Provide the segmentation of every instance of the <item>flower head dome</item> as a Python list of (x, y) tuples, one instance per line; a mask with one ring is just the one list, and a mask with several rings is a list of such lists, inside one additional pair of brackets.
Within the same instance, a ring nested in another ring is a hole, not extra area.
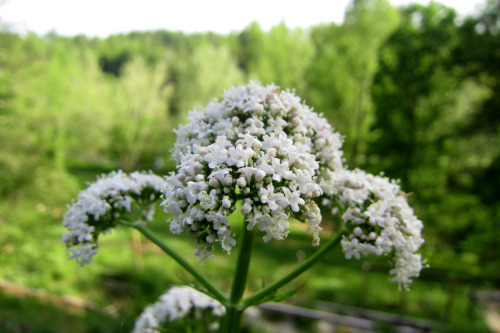
[(264, 240), (287, 238), (290, 217), (309, 223), (315, 244), (319, 243), (318, 233), (320, 229), (321, 214), (313, 199), (322, 195), (321, 179), (342, 166), (341, 136), (335, 132), (324, 118), (314, 112), (290, 91), (282, 91), (276, 85), (260, 86), (256, 82), (229, 89), (219, 101), (209, 103), (204, 110), (190, 112), (190, 123), (179, 127), (173, 154), (178, 166), (177, 171), (168, 177), (165, 191), (164, 210), (172, 215), (170, 229), (175, 233), (191, 232), (199, 246), (195, 252), (202, 258), (210, 256), (217, 241), (228, 253), (236, 243), (227, 217), (236, 209), (236, 202), (241, 201), (241, 212), (245, 217), (247, 229), (256, 228), (264, 233)]
[(389, 255), (393, 265), (390, 273), (394, 275), (393, 281), (406, 285), (410, 283), (412, 278), (418, 276), (423, 266), (421, 255), (416, 252), (424, 242), (420, 235), (424, 224), (415, 215), (398, 183), (385, 177), (372, 175), (361, 170), (344, 170), (340, 169), (329, 175), (328, 180), (323, 182), (325, 197), (331, 196), (333, 205), (342, 208), (344, 226), (349, 232), (343, 239), (341, 243), (347, 259), (353, 258), (360, 259), (361, 254)]
[(165, 331), (162, 326), (167, 322), (172, 322), (187, 317), (194, 317), (191, 319), (198, 319), (203, 318), (204, 320), (211, 319), (215, 321), (207, 328), (210, 330), (215, 330), (219, 327), (218, 318), (222, 317), (225, 313), (225, 309), (223, 305), (216, 300), (199, 291), (188, 286), (174, 286), (161, 296), (157, 302), (147, 307), (136, 321), (133, 333), (156, 333)]
[(63, 218), (63, 226), (69, 229), (67, 233), (63, 234), (62, 238), (71, 254), (70, 258), (74, 259), (82, 265), (92, 262), (92, 258), (97, 252), (97, 239), (100, 234), (108, 232), (117, 224), (121, 217), (135, 213), (136, 223), (152, 220), (156, 201), (159, 197), (164, 182), (163, 178), (150, 173), (140, 172), (134, 172), (129, 175), (118, 170), (102, 176), (79, 194), (78, 199), (70, 205)]

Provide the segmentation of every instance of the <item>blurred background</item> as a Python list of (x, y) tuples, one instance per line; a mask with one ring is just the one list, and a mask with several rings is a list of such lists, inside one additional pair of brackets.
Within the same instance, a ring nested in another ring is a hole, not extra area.
[[(222, 19), (214, 15), (225, 8), (194, 7), (176, 16), (175, 7), (167, 14), (189, 22), (205, 22), (201, 28), (158, 27), (153, 24), (134, 27), (135, 18), (120, 14), (120, 6), (87, 4), (90, 13), (78, 16), (89, 30), (70, 30), (48, 24), (71, 8), (69, 1), (57, 8), (24, 1), (25, 11), (47, 23), (43, 26), (9, 17), (18, 1), (0, 2), (0, 332), (129, 332), (144, 306), (155, 301), (168, 285), (190, 281), (180, 268), (136, 233), (119, 229), (100, 240), (100, 249), (94, 264), (81, 268), (67, 257), (60, 235), (64, 232), (61, 222), (68, 203), (98, 174), (117, 169), (128, 171), (144, 169), (164, 174), (175, 167), (168, 155), (175, 139), (174, 128), (185, 122), (189, 111), (221, 96), (228, 87), (254, 80), (292, 89), (345, 136), (344, 150), (347, 165), (399, 179), (416, 213), (425, 224), (423, 254), (429, 266), (413, 284), (410, 292), (402, 292), (389, 279), (386, 260), (344, 261), (339, 250), (300, 279), (306, 285), (287, 302), (296, 306), (374, 320), (375, 328), (366, 331), (395, 332), (403, 317), (415, 331), (464, 332), (498, 332), (500, 271), (500, 0), (482, 1), (465, 13), (435, 2), (419, 4), (373, 0), (353, 0), (330, 12), (308, 3), (301, 14), (322, 13), (312, 24), (287, 19), (286, 3), (281, 3), (284, 13), (277, 22), (236, 19), (230, 13), (256, 10), (266, 13), (277, 10), (262, 2), (230, 7), (225, 15), (234, 26), (218, 27)], [(258, 243), (251, 273), (256, 281), (249, 289), (259, 289), (261, 280), (271, 281), (311, 253), (310, 236), (297, 228), (285, 242)], [(291, 332), (358, 332), (362, 329), (265, 311), (266, 322), (281, 323)], [(225, 286), (231, 278), (233, 258), (221, 253), (217, 260), (208, 260), (202, 270)], [(194, 261), (190, 240), (171, 236), (161, 212), (151, 228)], [(104, 23), (113, 28), (129, 23), (128, 31), (91, 30)], [(255, 332), (280, 331), (275, 327), (248, 328)], [(163, 13), (150, 11), (135, 14), (156, 17)]]

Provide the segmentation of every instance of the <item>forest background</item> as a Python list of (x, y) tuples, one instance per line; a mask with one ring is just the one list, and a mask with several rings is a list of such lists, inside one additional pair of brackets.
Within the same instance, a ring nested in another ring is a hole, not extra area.
[[(451, 306), (448, 289), (456, 287), (468, 299), (470, 290), (499, 288), (500, 284), (500, 199), (500, 0), (488, 1), (478, 16), (458, 19), (455, 10), (436, 3), (395, 8), (384, 0), (354, 0), (347, 10), (343, 24), (323, 24), (306, 29), (290, 29), (283, 23), (265, 31), (255, 22), (242, 31), (224, 35), (210, 33), (192, 34), (164, 31), (140, 32), (97, 38), (29, 34), (21, 36), (3, 25), (0, 35), (0, 278), (3, 286), (19, 286), (43, 290), (49, 294), (77, 296), (104, 307), (113, 303), (119, 319), (107, 322), (107, 329), (99, 323), (88, 324), (90, 317), (59, 314), (64, 311), (54, 305), (53, 317), (60, 321), (61, 331), (109, 331), (109, 325), (130, 327), (140, 308), (154, 300), (168, 283), (178, 282), (178, 271), (157, 281), (162, 269), (148, 270), (157, 260), (132, 254), (144, 250), (134, 234), (113, 235), (109, 246), (115, 251), (125, 251), (122, 260), (104, 256), (91, 268), (81, 269), (67, 259), (60, 237), (64, 208), (95, 175), (112, 170), (149, 170), (163, 175), (175, 167), (169, 156), (178, 124), (186, 123), (188, 111), (206, 104), (231, 86), (256, 80), (264, 84), (273, 82), (285, 89), (293, 89), (309, 105), (327, 117), (334, 128), (345, 135), (344, 147), (346, 164), (401, 180), (402, 188), (411, 193), (409, 200), (425, 226), (423, 253), (430, 267), (422, 273), (423, 280), (438, 284), (414, 286), (428, 303), (438, 302), (440, 310)], [(25, 331), (48, 324), (29, 311), (51, 306), (37, 300), (19, 301), (5, 289), (0, 296), (0, 331)], [(399, 295), (396, 302), (375, 295), (369, 300), (353, 293), (335, 300), (389, 311), (398, 309)], [(415, 315), (459, 325), (461, 313), (425, 313), (425, 302), (416, 306)], [(137, 288), (127, 292), (143, 296), (133, 304), (127, 296), (120, 300), (118, 282)], [(108, 281), (112, 281), (114, 293), (101, 291)], [(126, 239), (129, 252), (112, 242)], [(329, 283), (319, 283), (312, 288), (318, 292)], [(436, 301), (428, 297), (436, 289)]]

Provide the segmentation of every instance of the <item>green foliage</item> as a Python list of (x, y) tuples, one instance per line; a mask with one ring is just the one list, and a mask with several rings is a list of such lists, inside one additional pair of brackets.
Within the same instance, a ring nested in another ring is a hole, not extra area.
[(137, 164), (143, 154), (149, 154), (154, 161), (155, 157), (162, 158), (167, 153), (160, 143), (164, 135), (171, 130), (167, 107), (171, 92), (171, 86), (165, 86), (167, 71), (163, 63), (150, 68), (142, 58), (134, 58), (123, 66), (120, 77), (113, 84), (111, 106), (112, 125), (110, 129), (110, 135), (111, 145), (109, 149), (111, 156), (115, 158), (120, 168), (127, 172), (137, 169)]
[(220, 95), (220, 91), (224, 91), (233, 85), (240, 84), (243, 80), (243, 75), (237, 66), (236, 61), (227, 48), (212, 44), (207, 41), (201, 41), (197, 45), (193, 46), (187, 54), (179, 57), (172, 65), (170, 76), (170, 82), (174, 87), (172, 99), (170, 105), (172, 115), (177, 117), (177, 122), (185, 122), (188, 111), (196, 107), (207, 104), (216, 96)]
[(343, 26), (331, 25), (315, 27), (312, 33), (312, 37), (315, 47), (315, 55), (308, 68), (306, 77), (308, 82), (307, 95), (310, 103), (318, 110), (324, 113), (336, 129), (346, 136), (345, 149), (349, 165), (356, 166), (365, 161), (366, 151), (366, 144), (370, 138), (370, 126), (374, 120), (373, 109), (373, 104), (370, 91), (373, 79), (378, 68), (379, 47), (396, 27), (398, 20), (397, 11), (385, 0), (361, 0), (352, 2), (345, 15), (345, 20)]
[[(471, 127), (479, 115), (485, 102), (490, 100), (493, 93), (491, 87), (484, 78), (468, 74), (472, 65), (464, 65), (454, 56), (463, 49), (463, 42), (459, 37), (466, 26), (458, 27), (455, 23), (455, 12), (436, 3), (426, 7), (415, 5), (403, 9), (400, 24), (380, 50), (380, 67), (371, 90), (375, 104), (374, 139), (371, 144), (369, 160), (376, 161), (388, 175), (401, 178), (405, 189), (411, 189), (415, 194), (414, 202), (421, 219), (425, 221), (425, 231), (431, 264), (444, 265), (448, 269), (461, 271), (469, 274), (489, 276), (491, 271), (482, 259), (490, 250), (485, 249), (477, 236), (484, 233), (478, 229), (496, 230), (498, 224), (494, 208), (484, 205), (486, 201), (479, 196), (477, 176), (492, 162), (498, 153), (497, 136)], [(480, 248), (485, 250), (479, 257), (475, 256)]]
[(238, 51), (240, 67), (244, 69), (250, 79), (257, 79), (263, 83), (274, 83), (279, 85), (284, 88), (295, 89), (300, 92), (304, 90), (305, 84), (304, 78), (306, 70), (312, 56), (313, 50), (311, 43), (304, 31), (300, 30), (289, 30), (284, 23), (274, 26), (267, 34), (262, 31), (258, 23), (253, 23), (238, 36), (240, 42)]
[[(380, 69), (376, 76), (372, 90), (376, 106), (375, 111), (376, 120), (373, 126), (376, 130), (377, 136), (372, 145), (372, 153), (385, 156), (382, 160), (382, 169), (392, 176), (400, 177), (406, 187), (411, 188), (410, 173), (417, 163), (422, 162), (421, 155), (435, 143), (429, 142), (428, 131), (437, 126), (446, 130), (441, 121), (447, 104), (451, 100), (445, 96), (453, 91), (455, 82), (443, 68), (448, 65), (453, 48), (457, 42), (457, 28), (454, 24), (455, 14), (452, 10), (433, 4), (428, 7), (416, 5), (403, 9), (400, 26), (389, 38), (381, 50), (380, 61)], [(434, 93), (440, 97), (433, 98)]]

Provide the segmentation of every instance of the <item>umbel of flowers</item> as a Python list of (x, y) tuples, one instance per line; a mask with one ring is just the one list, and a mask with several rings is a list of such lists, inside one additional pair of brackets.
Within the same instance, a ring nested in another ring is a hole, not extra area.
[[(162, 178), (149, 173), (133, 173), (129, 175), (119, 172), (103, 176), (81, 193), (65, 215), (63, 224), (69, 231), (62, 237), (73, 257), (81, 264), (89, 263), (96, 252), (98, 235), (121, 223), (136, 228), (188, 271), (201, 285), (205, 292), (225, 307), (226, 311), (222, 325), (222, 332), (237, 332), (244, 309), (266, 301), (280, 288), (309, 268), (337, 245), (341, 246), (347, 259), (360, 259), (361, 255), (385, 255), (391, 260), (393, 280), (406, 286), (418, 275), (423, 266), (421, 256), (417, 252), (423, 241), (421, 237), (422, 222), (416, 217), (398, 183), (385, 177), (372, 175), (360, 170), (349, 170), (342, 165), (342, 136), (334, 131), (325, 118), (314, 112), (290, 91), (283, 91), (275, 85), (263, 86), (253, 82), (246, 85), (230, 88), (220, 100), (209, 103), (204, 110), (191, 111), (189, 124), (178, 127), (176, 141), (172, 154), (177, 164), (176, 171)], [(315, 253), (287, 275), (245, 298), (244, 294), (254, 234), (261, 234), (265, 242), (272, 240), (282, 241), (287, 237), (291, 221), (307, 222), (314, 246), (319, 246), (322, 218), (318, 202), (338, 216), (342, 226), (337, 235), (320, 246)], [(171, 231), (175, 234), (190, 233), (197, 246), (194, 252), (202, 260), (212, 256), (217, 245), (229, 253), (235, 247), (240, 247), (230, 296), (217, 287), (174, 250), (148, 231), (143, 223), (152, 219), (152, 209), (159, 201), (168, 214)], [(227, 217), (239, 207), (244, 221), (243, 235), (236, 235)]]
[(189, 317), (194, 320), (203, 318), (209, 330), (214, 331), (219, 328), (219, 318), (225, 314), (225, 309), (221, 303), (189, 286), (174, 286), (159, 298), (157, 302), (147, 307), (136, 321), (133, 333), (153, 333), (160, 332), (165, 323), (177, 321)]
[(179, 127), (173, 155), (178, 164), (178, 170), (168, 177), (165, 191), (164, 210), (174, 216), (170, 221), (171, 231), (175, 233), (190, 232), (199, 245), (195, 253), (203, 259), (210, 256), (216, 243), (229, 252), (236, 243), (230, 224), (226, 217), (234, 211), (236, 201), (242, 201), (241, 212), (244, 216), (249, 230), (256, 228), (265, 233), (264, 240), (276, 239), (281, 240), (287, 237), (290, 217), (309, 223), (315, 245), (319, 244), (321, 214), (314, 200), (323, 194), (320, 184), (324, 173), (330, 173), (341, 168), (341, 136), (334, 132), (326, 120), (314, 112), (291, 93), (271, 85), (265, 87), (252, 83), (246, 86), (234, 87), (228, 90), (221, 101), (208, 104), (205, 110), (190, 112), (190, 124)]
[(154, 204), (159, 197), (162, 186), (164, 182), (162, 178), (150, 173), (135, 172), (128, 175), (120, 171), (116, 171), (100, 177), (97, 181), (79, 194), (77, 201), (70, 205), (63, 218), (63, 226), (69, 230), (62, 236), (63, 240), (71, 254), (70, 258), (74, 259), (82, 265), (92, 262), (92, 256), (97, 253), (97, 241), (99, 234), (109, 232), (121, 219), (132, 218), (132, 223), (139, 223), (153, 220)]
[(345, 228), (350, 232), (342, 238), (341, 244), (347, 259), (355, 258), (360, 260), (360, 254), (367, 255), (392, 255), (393, 269), (389, 272), (395, 275), (393, 281), (406, 285), (410, 283), (412, 277), (417, 277), (422, 267), (421, 255), (416, 253), (423, 242), (421, 235), (423, 224), (414, 214), (406, 199), (406, 194), (402, 192), (397, 182), (381, 176), (375, 176), (358, 169), (352, 171), (348, 170), (339, 170), (331, 174), (329, 180), (322, 185), (326, 194), (335, 200), (325, 200), (327, 204), (334, 204), (333, 212), (341, 215)]

